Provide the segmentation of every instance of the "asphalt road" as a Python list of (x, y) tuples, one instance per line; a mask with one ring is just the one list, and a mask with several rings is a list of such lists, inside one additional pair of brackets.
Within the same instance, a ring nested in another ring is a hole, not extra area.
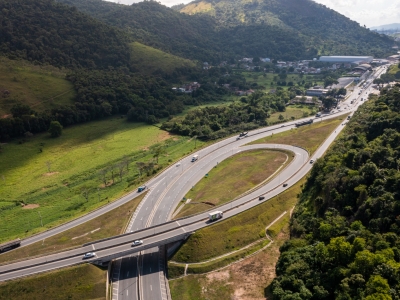
[[(132, 221), (129, 228), (135, 231), (147, 227), (166, 222), (170, 217), (173, 210), (188, 190), (211, 169), (215, 164), (240, 151), (244, 151), (241, 146), (249, 142), (270, 134), (292, 129), (295, 122), (286, 123), (284, 127), (274, 126), (253, 131), (249, 137), (238, 140), (234, 136), (199, 151), (199, 160), (194, 163), (190, 163), (190, 157), (183, 159), (179, 165), (173, 165), (148, 183), (150, 191), (135, 213), (136, 217)], [(117, 288), (114, 284), (112, 289), (117, 291), (114, 295), (115, 299), (137, 299), (137, 294), (141, 294), (141, 299), (164, 299), (165, 288), (164, 272), (160, 268), (160, 262), (158, 247), (151, 249), (145, 250), (139, 265), (143, 266), (140, 271), (141, 276), (137, 277), (137, 262), (135, 258), (124, 258), (121, 264)], [(138, 238), (143, 238), (145, 243), (152, 243), (151, 239), (144, 239), (150, 234), (146, 231), (132, 234), (109, 242), (116, 245), (125, 239), (126, 243), (115, 247), (98, 251), (97, 248), (107, 247), (107, 242), (101, 242), (92, 246), (88, 246), (62, 253), (37, 259), (36, 263), (44, 260), (61, 259), (54, 262), (25, 269), (4, 273), (7, 269), (34, 263), (31, 261), (20, 262), (19, 265), (11, 265), (0, 267), (0, 281), (82, 262), (82, 253), (95, 250), (98, 256), (106, 256), (117, 251), (123, 251), (129, 247), (132, 240)], [(261, 194), (266, 194), (266, 200), (282, 192), (281, 182), (288, 182), (288, 187), (294, 184), (310, 170), (311, 165), (300, 150), (290, 168), (285, 168), (275, 179), (257, 191), (223, 206), (219, 210), (225, 211), (224, 218), (228, 217), (258, 204), (258, 199), (251, 200)], [(204, 221), (207, 217), (206, 213), (193, 217), (192, 221), (200, 220), (198, 222), (185, 227), (184, 231), (191, 232), (208, 225)], [(339, 126), (335, 133), (331, 134), (320, 149), (313, 156), (314, 160), (322, 155), (340, 131), (345, 126)], [(333, 115), (322, 117), (326, 119), (353, 110), (361, 103), (361, 94), (353, 105), (349, 103), (353, 96), (341, 106), (348, 106), (348, 109)], [(95, 213), (86, 216), (86, 218), (93, 218), (95, 214), (99, 215), (117, 206), (117, 201)], [(177, 228), (164, 234), (163, 238), (176, 234), (182, 234), (182, 228)], [(169, 227), (186, 224), (190, 218), (183, 221), (173, 222), (165, 226)], [(132, 193), (120, 200), (120, 205), (130, 200), (137, 193)], [(26, 245), (34, 239), (40, 240), (46, 237), (39, 235), (22, 244)], [(71, 222), (65, 225), (66, 229), (55, 229), (62, 231), (77, 225)], [(300, 170), (294, 174), (288, 170)], [(358, 89), (354, 89), (354, 95), (358, 94)], [(82, 218), (77, 223), (87, 221)], [(53, 235), (55, 231), (44, 233)], [(60, 258), (75, 255), (66, 259)], [(136, 263), (128, 263), (133, 260)], [(160, 239), (160, 235), (155, 238)]]

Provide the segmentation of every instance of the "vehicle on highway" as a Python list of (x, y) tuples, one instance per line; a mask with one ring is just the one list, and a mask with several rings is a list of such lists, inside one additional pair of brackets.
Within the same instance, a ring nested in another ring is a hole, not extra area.
[(351, 118), (350, 114), (347, 118), (349, 120)]
[(314, 160), (310, 160), (310, 164), (313, 164), (314, 162)]
[(240, 140), (240, 137), (237, 137), (236, 140)]
[(142, 186), (140, 186), (137, 191), (139, 192), (137, 193), (139, 193), (145, 190), (146, 188), (146, 186), (144, 185)]
[(283, 187), (287, 187), (288, 185), (289, 184), (285, 183), (284, 182)]
[(83, 259), (86, 259), (91, 258), (95, 256), (95, 253), (93, 252), (89, 252), (84, 254)]
[(214, 221), (219, 219), (223, 217), (223, 212), (221, 211), (215, 211), (210, 213), (209, 214), (209, 219), (210, 221)]
[(192, 157), (191, 162), (194, 162), (198, 160), (199, 155), (197, 154), (196, 154)]
[(249, 133), (247, 132), (243, 132), (239, 134), (239, 137), (242, 137), (247, 135)]
[(132, 246), (137, 246), (143, 244), (143, 241), (141, 240), (135, 240), (132, 244)]
[(361, 98), (361, 101), (363, 101), (363, 98)]
[(0, 244), (0, 253), (3, 252), (7, 251), (20, 246), (21, 243), (21, 239), (17, 238), (19, 239), (17, 239)]
[(259, 200), (264, 200), (265, 198), (265, 196), (259, 196)]
[(181, 165), (181, 163), (179, 161), (176, 165), (176, 167), (182, 166)]

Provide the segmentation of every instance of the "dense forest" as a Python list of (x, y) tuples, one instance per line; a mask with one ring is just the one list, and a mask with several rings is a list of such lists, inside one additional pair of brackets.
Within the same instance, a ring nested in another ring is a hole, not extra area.
[(382, 89), (381, 96), (362, 105), (350, 121), (344, 133), (325, 156), (317, 160), (303, 189), (291, 223), (291, 239), (280, 248), (281, 254), (276, 267), (277, 277), (271, 286), (275, 299), (400, 299), (400, 150), (400, 84), (394, 87)]
[[(258, 56), (290, 60), (311, 58), (324, 54), (349, 55), (366, 54), (378, 56), (383, 56), (388, 53), (393, 45), (393, 40), (386, 36), (374, 33), (332, 10), (308, 0), (295, 1), (291, 0), (277, 1), (273, 0), (245, 2), (241, 1), (199, 1), (189, 4), (181, 9), (185, 14), (166, 7), (154, 1), (147, 1), (128, 6), (97, 0), (57, 0), (64, 3), (75, 6), (80, 10), (104, 22), (123, 29), (131, 35), (134, 39), (143, 43), (183, 57), (216, 63), (225, 60), (230, 60), (241, 57), (249, 57)], [(197, 3), (205, 7), (206, 13), (189, 14), (191, 6)]]
[(190, 111), (183, 117), (177, 117), (163, 123), (162, 128), (173, 133), (190, 136), (197, 136), (198, 138), (207, 140), (220, 138), (236, 132), (240, 132), (254, 129), (259, 127), (268, 125), (267, 119), (273, 112), (284, 112), (286, 109), (286, 103), (296, 94), (293, 92), (286, 91), (278, 87), (276, 94), (265, 94), (261, 92), (256, 92), (249, 96), (241, 98), (241, 102), (237, 102), (226, 106), (218, 106), (201, 108)]
[(48, 64), (58, 67), (75, 68), (79, 67), (90, 68), (102, 68), (128, 66), (130, 54), (128, 40), (120, 30), (111, 27), (80, 12), (74, 7), (63, 5), (51, 0), (0, 0), (0, 53), (13, 59), (20, 58), (37, 63)]

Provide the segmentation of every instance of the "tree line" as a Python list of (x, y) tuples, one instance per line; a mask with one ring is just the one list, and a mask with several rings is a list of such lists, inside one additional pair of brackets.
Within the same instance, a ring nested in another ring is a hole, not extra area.
[(357, 111), (350, 121), (344, 133), (324, 157), (317, 160), (304, 186), (290, 225), (291, 238), (280, 248), (281, 255), (276, 267), (277, 278), (272, 282), (272, 291), (275, 299), (400, 299), (400, 172), (400, 84), (392, 88), (382, 89), (380, 97), (374, 96)]

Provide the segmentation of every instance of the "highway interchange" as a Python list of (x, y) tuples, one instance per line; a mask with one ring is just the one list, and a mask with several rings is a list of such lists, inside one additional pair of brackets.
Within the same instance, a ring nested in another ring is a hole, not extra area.
[[(0, 281), (15, 278), (75, 264), (81, 263), (83, 253), (90, 251), (96, 251), (95, 260), (118, 253), (132, 252), (115, 262), (112, 274), (112, 281), (113, 299), (169, 299), (168, 284), (165, 275), (165, 267), (164, 246), (160, 252), (158, 245), (162, 245), (166, 240), (176, 237), (180, 239), (201, 228), (210, 225), (206, 222), (208, 213), (203, 213), (192, 217), (166, 223), (170, 218), (177, 205), (190, 188), (194, 185), (219, 162), (241, 151), (259, 148), (266, 148), (283, 149), (294, 152), (294, 160), (273, 179), (258, 189), (218, 208), (224, 212), (224, 219), (232, 216), (258, 204), (258, 195), (264, 195), (266, 201), (294, 184), (308, 173), (312, 166), (309, 161), (321, 157), (326, 150), (345, 126), (340, 125), (325, 141), (311, 158), (306, 151), (293, 145), (259, 145), (243, 146), (250, 142), (269, 135), (293, 129), (298, 120), (282, 124), (260, 129), (250, 132), (247, 137), (239, 140), (235, 137), (228, 138), (196, 152), (200, 159), (192, 164), (190, 156), (171, 166), (159, 175), (148, 182), (149, 191), (135, 212), (127, 229), (127, 234), (110, 240), (102, 241), (76, 249), (35, 259), (7, 265), (0, 267)], [(36, 242), (83, 223), (129, 201), (139, 194), (133, 192), (115, 202), (81, 218), (49, 231), (27, 239), (22, 242), (22, 246)], [(341, 105), (342, 111), (316, 118), (315, 122), (345, 114), (354, 112), (362, 102), (361, 98), (366, 99), (371, 87), (372, 79), (364, 90), (360, 91), (360, 87), (356, 87), (351, 95)], [(136, 239), (142, 239), (145, 243), (139, 247), (131, 247), (131, 242)], [(370, 78), (376, 78), (387, 69), (380, 67)], [(284, 182), (288, 184), (286, 188), (281, 187)], [(353, 99), (357, 100), (350, 104)]]

